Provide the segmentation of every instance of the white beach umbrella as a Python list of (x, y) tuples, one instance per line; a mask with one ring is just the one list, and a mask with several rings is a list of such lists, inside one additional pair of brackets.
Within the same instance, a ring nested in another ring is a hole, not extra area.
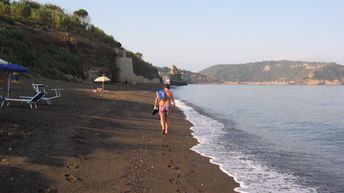
[(99, 77), (94, 80), (96, 82), (101, 82), (102, 83), (102, 87), (104, 90), (104, 82), (107, 82), (111, 80), (103, 74), (103, 75)]

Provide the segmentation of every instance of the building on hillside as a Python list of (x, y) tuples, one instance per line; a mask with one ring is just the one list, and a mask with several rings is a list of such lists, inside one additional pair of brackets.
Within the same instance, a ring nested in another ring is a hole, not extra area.
[(182, 70), (180, 70), (174, 65), (173, 64), (170, 70), (169, 75), (170, 84), (173, 85), (181, 86), (183, 85), (187, 85), (186, 81), (183, 78), (183, 72), (180, 71)]
[(162, 76), (162, 80), (163, 84), (170, 84), (170, 80), (169, 76), (159, 74), (160, 76), (161, 78)]
[(119, 78), (118, 80), (122, 83), (128, 83), (132, 84), (141, 83), (160, 83), (160, 79), (156, 78), (157, 79), (149, 79), (144, 77), (140, 75), (136, 75), (134, 72), (133, 67), (133, 61), (131, 57), (127, 57), (125, 51), (120, 49), (117, 49), (116, 51), (117, 55), (116, 60), (116, 64), (119, 69)]

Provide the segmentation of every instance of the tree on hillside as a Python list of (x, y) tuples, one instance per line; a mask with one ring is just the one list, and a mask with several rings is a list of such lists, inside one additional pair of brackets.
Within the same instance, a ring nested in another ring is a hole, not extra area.
[(78, 18), (82, 25), (87, 26), (88, 26), (89, 22), (90, 22), (90, 18), (88, 12), (84, 9), (80, 9), (76, 11), (74, 11), (73, 15)]
[(136, 52), (135, 54), (138, 58), (142, 59), (143, 54), (139, 52)]
[(25, 0), (21, 0), (20, 3), (25, 4), (32, 8), (33, 9), (39, 9), (41, 6), (41, 4), (37, 2)]
[(17, 19), (21, 20), (30, 16), (31, 14), (31, 2), (25, 1), (23, 0), (19, 2), (14, 2), (11, 7), (12, 16)]
[(10, 4), (10, 0), (1, 0), (0, 2), (4, 3), (5, 4)]
[(58, 5), (50, 4), (45, 4), (45, 7), (50, 8), (48, 9), (54, 10), (59, 12), (63, 12), (64, 13), (63, 9), (62, 8), (57, 6)]
[(7, 4), (5, 0), (1, 0), (0, 3), (0, 16), (10, 16), (11, 14), (11, 9), (10, 4)]

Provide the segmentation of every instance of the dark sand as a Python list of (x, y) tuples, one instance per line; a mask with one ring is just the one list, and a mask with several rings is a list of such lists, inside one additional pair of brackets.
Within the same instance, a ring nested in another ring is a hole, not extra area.
[[(27, 105), (19, 103), (0, 109), (0, 193), (52, 192), (67, 193), (74, 193), (147, 192), (151, 193), (196, 192), (204, 192), (215, 193), (234, 192), (234, 188), (238, 186), (233, 179), (220, 171), (219, 167), (210, 163), (208, 158), (203, 157), (189, 149), (196, 144), (196, 140), (191, 136), (190, 128), (191, 124), (184, 119), (184, 115), (179, 110), (172, 114), (170, 131), (167, 136), (161, 134), (158, 116), (152, 117), (151, 113), (154, 94), (152, 90), (156, 89), (158, 85), (118, 86), (106, 86), (110, 90), (99, 95), (91, 92), (91, 84), (79, 84), (54, 81), (41, 81), (48, 84), (50, 88), (64, 88), (62, 98), (56, 100), (53, 105), (39, 104), (37, 110), (31, 110)], [(16, 87), (13, 94), (15, 96), (32, 94), (31, 80), (23, 80)]]

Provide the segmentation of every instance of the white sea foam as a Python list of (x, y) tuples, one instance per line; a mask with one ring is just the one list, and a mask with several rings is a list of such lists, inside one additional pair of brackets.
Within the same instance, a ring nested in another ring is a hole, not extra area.
[(178, 108), (183, 111), (186, 117), (193, 125), (191, 128), (194, 137), (198, 140), (198, 144), (192, 148), (192, 150), (204, 156), (209, 157), (212, 163), (220, 166), (220, 169), (227, 174), (235, 179), (240, 184), (240, 188), (236, 188), (236, 191), (244, 193), (248, 192), (253, 193), (271, 192), (276, 193), (282, 193), (287, 192), (300, 193), (317, 192), (317, 188), (308, 187), (298, 184), (298, 178), (291, 174), (281, 173), (276, 171), (255, 160), (254, 156), (230, 149), (230, 146), (220, 141), (219, 138), (225, 134), (223, 123), (201, 114), (180, 100), (176, 100)]

